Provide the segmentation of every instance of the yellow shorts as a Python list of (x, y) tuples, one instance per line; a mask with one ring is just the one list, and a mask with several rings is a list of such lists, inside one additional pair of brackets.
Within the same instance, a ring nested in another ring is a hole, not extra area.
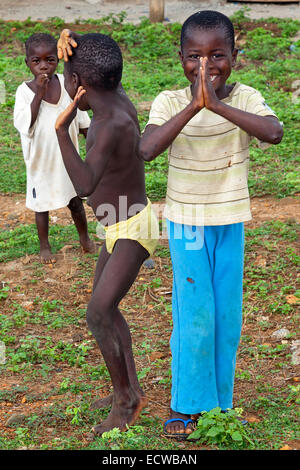
[(126, 220), (103, 228), (106, 234), (106, 248), (108, 253), (112, 253), (115, 244), (118, 239), (128, 239), (135, 240), (147, 250), (150, 256), (153, 254), (157, 245), (159, 237), (159, 225), (158, 220), (151, 206), (150, 200), (148, 198), (148, 203), (142, 211)]

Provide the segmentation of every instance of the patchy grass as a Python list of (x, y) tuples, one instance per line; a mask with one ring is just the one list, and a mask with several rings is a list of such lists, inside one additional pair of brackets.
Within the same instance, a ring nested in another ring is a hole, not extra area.
[[(109, 374), (93, 338), (87, 329), (85, 319), (86, 306), (91, 294), (97, 255), (84, 255), (80, 252), (76, 231), (72, 225), (51, 225), (50, 236), (58, 263), (47, 266), (40, 264), (38, 258), (38, 241), (34, 224), (25, 222), (20, 225), (12, 212), (15, 201), (8, 207), (6, 215), (1, 214), (0, 251), (0, 340), (5, 346), (6, 364), (0, 364), (1, 383), (0, 398), (0, 449), (70, 450), (75, 449), (108, 450), (159, 449), (279, 449), (285, 446), (297, 448), (299, 436), (299, 379), (297, 368), (293, 361), (293, 345), (298, 336), (298, 318), (299, 292), (295, 283), (299, 261), (299, 227), (294, 219), (281, 218), (259, 223), (246, 224), (243, 330), (237, 360), (234, 405), (250, 423), (242, 430), (233, 416), (225, 418), (216, 411), (199, 429), (199, 442), (177, 442), (163, 438), (163, 420), (168, 417), (171, 379), (169, 342), (172, 329), (171, 308), (172, 268), (167, 244), (163, 239), (155, 254), (155, 270), (142, 268), (133, 287), (121, 304), (121, 310), (130, 325), (139, 380), (149, 399), (149, 405), (134, 426), (125, 434), (114, 430), (103, 437), (91, 439), (90, 428), (107, 416), (108, 410), (91, 410), (93, 400), (111, 393)], [(291, 39), (300, 24), (292, 20), (249, 21), (243, 10), (233, 18), (239, 34), (238, 43), (241, 53), (232, 78), (252, 85), (260, 90), (285, 124), (285, 136), (281, 144), (262, 151), (254, 141), (251, 148), (250, 189), (252, 195), (272, 195), (278, 197), (296, 194), (299, 189), (296, 166), (299, 155), (299, 106), (292, 96), (292, 84), (299, 68), (299, 43), (292, 44)], [(78, 31), (101, 31), (111, 34), (121, 45), (125, 59), (123, 85), (138, 108), (141, 127), (145, 125), (151, 100), (163, 89), (187, 86), (177, 55), (180, 25), (151, 25), (146, 20), (135, 26), (125, 23), (123, 14), (100, 21), (90, 20), (66, 26)], [(0, 117), (5, 124), (0, 131), (0, 192), (11, 194), (25, 192), (25, 172), (19, 138), (12, 124), (15, 88), (29, 75), (24, 63), (23, 41), (33, 32), (46, 31), (58, 35), (64, 25), (61, 19), (54, 18), (48, 22), (1, 22), (0, 43), (0, 70), (6, 84), (6, 102), (0, 106)], [(150, 198), (159, 200), (165, 196), (167, 168), (166, 153), (146, 166), (147, 190)], [(286, 338), (278, 339), (272, 333), (283, 328), (288, 330)], [(89, 222), (89, 231), (95, 233), (95, 222)], [(268, 48), (259, 47), (262, 36)], [(79, 143), (84, 156), (84, 139)], [(278, 61), (271, 60), (275, 50)], [(7, 420), (17, 414), (15, 422)]]
[[(7, 280), (0, 291), (0, 340), (6, 344), (6, 364), (1, 366), (2, 388), (0, 395), (0, 409), (1, 447), (5, 449), (24, 447), (36, 449), (196, 449), (200, 447), (235, 448), (278, 449), (295, 441), (298, 435), (298, 419), (299, 387), (296, 369), (291, 360), (291, 346), (297, 335), (297, 322), (296, 311), (299, 295), (294, 283), (298, 260), (296, 255), (298, 228), (296, 223), (272, 221), (256, 227), (248, 227), (246, 237), (244, 322), (237, 362), (235, 394), (235, 408), (243, 408), (243, 416), (249, 419), (249, 425), (244, 429), (241, 442), (239, 435), (240, 430), (236, 427), (226, 439), (216, 433), (221, 424), (217, 415), (212, 425), (218, 438), (182, 444), (165, 439), (162, 434), (162, 423), (168, 412), (171, 379), (169, 344), (172, 325), (171, 318), (171, 295), (172, 273), (168, 247), (162, 243), (154, 257), (156, 270), (142, 269), (133, 287), (121, 304), (121, 308), (130, 326), (139, 379), (149, 399), (149, 406), (129, 433), (120, 435), (110, 434), (103, 439), (90, 440), (90, 428), (107, 415), (108, 410), (91, 411), (90, 406), (95, 399), (110, 393), (110, 381), (108, 372), (94, 340), (85, 326), (85, 308), (90, 295), (96, 255), (82, 256), (74, 245), (66, 257), (58, 252), (56, 265), (52, 268), (39, 264), (32, 255), (29, 263), (23, 265), (23, 258), (6, 263), (3, 279)], [(13, 413), (25, 414), (21, 423), (4, 425)], [(284, 327), (290, 331), (283, 341), (273, 338), (272, 333)]]

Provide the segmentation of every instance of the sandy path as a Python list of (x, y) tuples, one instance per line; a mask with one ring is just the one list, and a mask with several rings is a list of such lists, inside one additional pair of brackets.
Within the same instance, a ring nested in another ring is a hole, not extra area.
[[(111, 13), (118, 13), (123, 10), (127, 13), (127, 20), (133, 22), (138, 22), (141, 17), (149, 15), (149, 0), (68, 0), (52, 1), (32, 0), (28, 1), (24, 0), (1, 0), (0, 9), (0, 18), (7, 20), (9, 19), (22, 20), (30, 17), (34, 20), (44, 20), (50, 17), (57, 16), (64, 19), (69, 22), (79, 18), (84, 19), (92, 18), (96, 19)], [(285, 3), (287, 4), (264, 3), (227, 2), (226, 0), (187, 0), (179, 1), (165, 0), (165, 15), (166, 19), (172, 22), (176, 21), (182, 22), (191, 14), (200, 9), (211, 9), (220, 11), (229, 16), (238, 10), (245, 6), (250, 8), (248, 15), (252, 18), (264, 18), (272, 16), (283, 18), (287, 17), (300, 20), (300, 3)]]

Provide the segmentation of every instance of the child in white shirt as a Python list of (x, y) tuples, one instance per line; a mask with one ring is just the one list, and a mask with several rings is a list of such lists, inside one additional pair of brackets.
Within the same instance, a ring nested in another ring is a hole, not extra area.
[[(55, 122), (58, 116), (72, 100), (64, 88), (64, 79), (63, 75), (55, 73), (58, 63), (56, 39), (48, 34), (39, 33), (31, 36), (25, 43), (26, 51), (26, 63), (35, 78), (29, 82), (24, 82), (17, 88), (14, 112), (14, 125), (20, 133), (22, 147), (27, 173), (27, 185), (26, 206), (35, 212), (37, 228), (40, 244), (41, 262), (46, 263), (52, 263), (56, 261), (52, 254), (48, 238), (49, 216), (49, 210), (54, 210), (68, 206), (79, 234), (80, 242), (84, 251), (93, 252), (95, 248), (93, 243), (88, 236), (86, 216), (82, 201), (77, 195), (65, 168), (55, 132)], [(90, 121), (88, 114), (78, 110), (77, 115), (70, 127), (70, 134), (74, 145), (78, 150), (78, 132), (86, 136)]]

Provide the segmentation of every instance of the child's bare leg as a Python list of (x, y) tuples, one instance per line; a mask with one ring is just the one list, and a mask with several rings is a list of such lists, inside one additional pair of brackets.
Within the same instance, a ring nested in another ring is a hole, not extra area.
[[(137, 395), (141, 397), (146, 397), (138, 381), (137, 377), (135, 364), (131, 349), (127, 348), (129, 343), (131, 346), (131, 336), (129, 331), (128, 326), (123, 316), (120, 316), (118, 319), (119, 324), (116, 323), (115, 326), (119, 331), (124, 350), (125, 358), (129, 380), (131, 384)], [(106, 408), (112, 405), (113, 399), (113, 392), (112, 394), (97, 400), (92, 404), (91, 409), (101, 409)]]
[(40, 252), (41, 262), (46, 264), (55, 263), (56, 261), (55, 257), (51, 254), (51, 249), (48, 238), (49, 224), (49, 211), (45, 212), (35, 212), (35, 217), (36, 221), (37, 229), (40, 245)]
[[(135, 390), (141, 397), (145, 395), (139, 384), (137, 378), (135, 364), (133, 357), (131, 353), (131, 349), (129, 350), (129, 354), (125, 354), (128, 350), (127, 345), (131, 343), (131, 339), (129, 330), (126, 322), (122, 316), (121, 318), (120, 324), (116, 324), (116, 326), (119, 330), (121, 339), (124, 340), (124, 344), (125, 356), (130, 383), (132, 384)], [(94, 290), (101, 276), (103, 270), (108, 260), (111, 255), (107, 252), (105, 244), (104, 244), (101, 251), (97, 264), (95, 273), (93, 290)], [(113, 397), (113, 393), (103, 398), (97, 400), (90, 406), (94, 409), (100, 409), (108, 407), (112, 405)]]
[(94, 253), (96, 248), (94, 242), (89, 238), (88, 231), (87, 221), (85, 212), (83, 204), (81, 199), (77, 196), (70, 200), (68, 207), (70, 209), (72, 218), (74, 222), (78, 232), (80, 240), (80, 243), (84, 252)]
[(96, 339), (110, 373), (114, 390), (113, 395), (112, 408), (106, 420), (94, 428), (94, 432), (100, 435), (104, 432), (117, 427), (123, 431), (126, 430), (126, 426), (134, 423), (141, 411), (146, 406), (147, 401), (138, 383), (133, 358), (130, 333), (127, 325), (118, 308), (118, 304), (128, 291), (134, 281), (143, 262), (147, 256), (146, 250), (137, 243), (131, 240), (119, 240), (116, 244), (113, 253), (107, 260), (94, 290), (93, 295), (88, 307), (87, 316), (88, 325)]

